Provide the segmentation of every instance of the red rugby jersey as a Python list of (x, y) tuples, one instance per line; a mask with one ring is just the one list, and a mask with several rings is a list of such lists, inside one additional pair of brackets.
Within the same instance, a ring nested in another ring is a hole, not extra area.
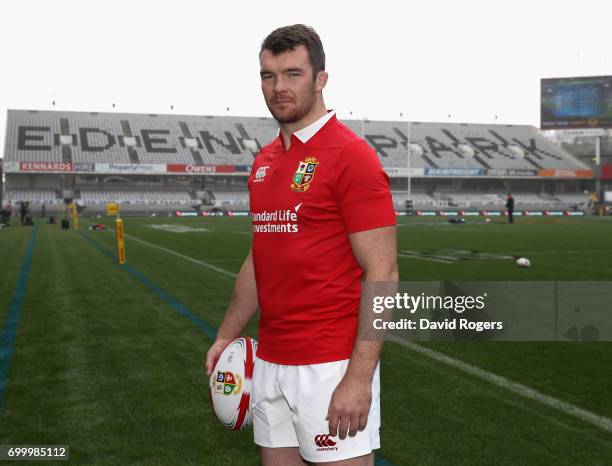
[(332, 115), (328, 122), (304, 143), (293, 134), (289, 150), (285, 150), (281, 135), (270, 144), (263, 148), (256, 158), (248, 181), (253, 233), (252, 249), (260, 313), (258, 349), (257, 356), (266, 361), (288, 365), (315, 364), (350, 358), (355, 340), (358, 321), (362, 272), (352, 252), (347, 234), (397, 224), (389, 187), (389, 180), (372, 148)]

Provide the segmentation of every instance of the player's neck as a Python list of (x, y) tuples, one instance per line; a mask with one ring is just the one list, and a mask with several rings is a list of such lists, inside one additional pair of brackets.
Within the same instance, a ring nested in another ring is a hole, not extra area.
[(289, 124), (280, 124), (280, 132), (283, 138), (287, 151), (290, 147), (291, 143), (291, 135), (296, 132), (310, 125), (328, 113), (322, 100), (317, 102), (306, 116), (300, 120)]

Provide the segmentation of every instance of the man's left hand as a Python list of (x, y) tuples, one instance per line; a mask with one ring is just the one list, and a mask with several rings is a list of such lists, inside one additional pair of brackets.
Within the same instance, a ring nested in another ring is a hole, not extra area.
[(329, 431), (330, 435), (334, 436), (338, 435), (340, 439), (345, 439), (348, 431), (349, 436), (355, 436), (358, 431), (362, 431), (366, 428), (372, 398), (371, 381), (361, 380), (349, 378), (345, 376), (337, 386), (332, 395), (326, 419), (329, 421)]

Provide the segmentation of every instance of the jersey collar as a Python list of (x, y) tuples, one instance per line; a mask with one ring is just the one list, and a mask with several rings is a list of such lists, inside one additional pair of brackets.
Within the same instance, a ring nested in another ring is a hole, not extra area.
[(335, 116), (335, 110), (331, 110), (319, 119), (314, 122), (306, 127), (300, 130), (293, 133), (294, 136), (303, 143), (308, 142), (327, 122)]

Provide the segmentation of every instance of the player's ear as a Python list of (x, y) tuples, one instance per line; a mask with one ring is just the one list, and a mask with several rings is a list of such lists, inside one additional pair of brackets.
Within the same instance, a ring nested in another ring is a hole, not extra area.
[(315, 83), (316, 91), (322, 91), (326, 85), (327, 83), (328, 77), (328, 73), (325, 71), (319, 71), (315, 79)]

